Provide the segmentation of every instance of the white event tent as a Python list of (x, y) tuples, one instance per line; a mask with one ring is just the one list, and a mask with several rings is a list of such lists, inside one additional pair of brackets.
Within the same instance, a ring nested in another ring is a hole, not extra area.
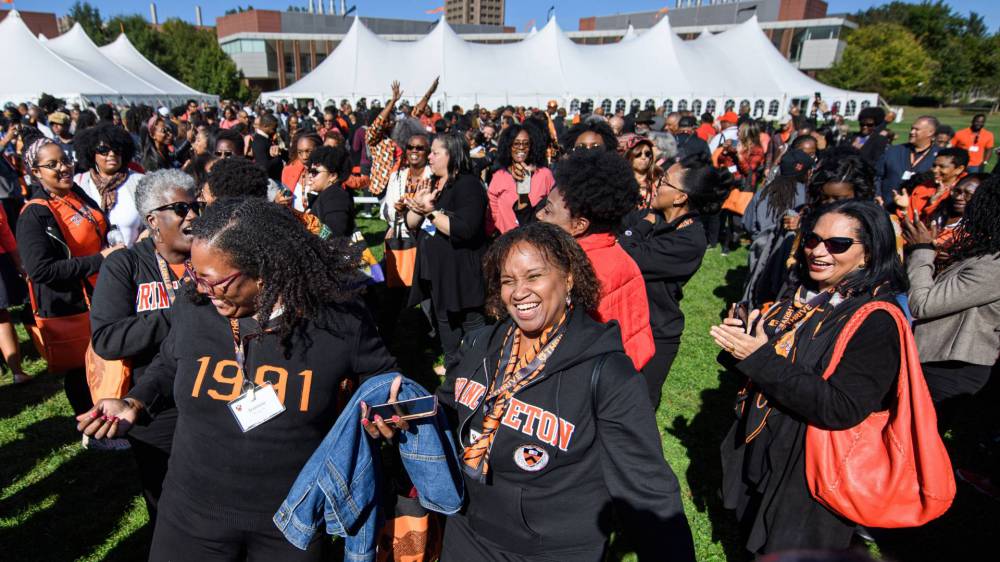
[(75, 24), (71, 30), (53, 39), (36, 38), (29, 30), (16, 10), (11, 10), (0, 24), (0, 52), (8, 53), (8, 66), (13, 65), (9, 74), (12, 78), (0, 85), (0, 103), (36, 101), (44, 92), (72, 103), (141, 103), (170, 106), (180, 104), (189, 99), (218, 101), (218, 97), (200, 93), (175, 80), (147, 60), (133, 47), (123, 33), (115, 42), (101, 48), (94, 44), (79, 24)]
[(443, 19), (427, 36), (413, 42), (388, 41), (377, 36), (357, 18), (339, 46), (309, 74), (284, 89), (262, 94), (261, 100), (274, 102), (309, 99), (324, 103), (328, 101), (389, 98), (391, 81), (399, 80), (407, 98), (419, 98), (437, 75), (441, 82), (432, 100), (447, 108), (453, 105), (494, 107), (510, 104), (542, 107), (551, 98), (574, 110), (583, 102), (607, 108), (639, 106), (718, 113), (729, 107), (748, 105), (755, 116), (776, 118), (794, 101), (812, 99), (817, 91), (831, 107), (847, 117), (855, 117), (860, 108), (878, 104), (878, 94), (841, 90), (816, 81), (793, 67), (773, 46), (754, 18), (716, 35), (704, 35), (693, 41), (684, 41), (673, 33), (667, 17), (639, 35), (633, 29), (618, 43), (599, 45), (576, 44), (559, 28), (554, 18), (543, 28), (518, 42), (505, 44), (485, 44), (463, 41)]

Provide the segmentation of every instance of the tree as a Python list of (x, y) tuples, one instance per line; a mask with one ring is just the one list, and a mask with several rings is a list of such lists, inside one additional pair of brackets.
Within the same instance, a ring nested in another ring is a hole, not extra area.
[(847, 46), (840, 61), (834, 67), (820, 74), (820, 79), (835, 86), (852, 90), (876, 91), (888, 100), (895, 102), (904, 102), (914, 95), (923, 94), (937, 68), (937, 64), (908, 30), (897, 24), (879, 23), (862, 27), (847, 35)]
[(73, 4), (68, 13), (68, 17), (75, 23), (79, 23), (87, 34), (96, 44), (101, 45), (107, 43), (108, 39), (99, 10), (88, 3), (78, 1)]

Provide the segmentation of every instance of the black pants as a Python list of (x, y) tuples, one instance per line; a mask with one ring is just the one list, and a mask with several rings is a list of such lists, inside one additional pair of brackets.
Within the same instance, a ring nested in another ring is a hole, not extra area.
[(166, 473), (170, 453), (155, 446), (135, 438), (129, 437), (132, 452), (138, 468), (140, 482), (149, 517), (151, 528), (155, 528), (158, 512), (158, 506), (162, 491), (163, 483)]
[(232, 562), (245, 560), (249, 562), (317, 562), (328, 559), (333, 543), (324, 531), (318, 533), (305, 552), (300, 550), (287, 541), (271, 520), (272, 514), (214, 513), (177, 493), (171, 493), (169, 487), (160, 498), (158, 520), (154, 531), (149, 562)]
[(939, 403), (949, 399), (964, 395), (973, 395), (980, 391), (989, 381), (992, 366), (976, 365), (960, 361), (923, 362), (921, 366), (932, 398), (935, 403)]
[(89, 387), (87, 383), (85, 370), (81, 368), (69, 371), (64, 374), (64, 386), (66, 395), (69, 402), (76, 415), (84, 413), (91, 409), (94, 406), (90, 393)]
[(463, 338), (465, 334), (477, 328), (485, 326), (485, 317), (480, 309), (467, 309), (457, 312), (441, 310), (435, 307), (435, 315), (438, 332), (444, 354), (444, 365), (447, 370), (458, 364), (459, 359), (458, 352)]
[(651, 403), (655, 412), (660, 405), (663, 385), (678, 351), (680, 342), (675, 340), (655, 340), (655, 353), (642, 370), (642, 374), (645, 378)]
[(715, 246), (719, 240), (720, 218), (720, 213), (716, 213), (714, 214), (702, 216), (702, 223), (705, 230), (708, 246), (709, 247)]

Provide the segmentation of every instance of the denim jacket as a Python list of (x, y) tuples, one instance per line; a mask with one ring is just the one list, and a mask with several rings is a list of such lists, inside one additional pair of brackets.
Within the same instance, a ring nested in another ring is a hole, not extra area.
[[(345, 537), (345, 560), (349, 562), (367, 562), (375, 560), (375, 547), (383, 518), (381, 512), (381, 481), (377, 443), (367, 436), (360, 423), (359, 401), (374, 405), (387, 403), (391, 384), (396, 372), (373, 377), (362, 384), (323, 441), (302, 470), (273, 520), (289, 542), (304, 551), (323, 522), (328, 534)], [(456, 513), (462, 506), (464, 489), (454, 442), (446, 416), (440, 407), (435, 417), (410, 421), (408, 431), (398, 433), (399, 452), (405, 468), (418, 492), (421, 505), (430, 510), (446, 514)], [(404, 377), (397, 399), (401, 401), (429, 395), (423, 387)]]

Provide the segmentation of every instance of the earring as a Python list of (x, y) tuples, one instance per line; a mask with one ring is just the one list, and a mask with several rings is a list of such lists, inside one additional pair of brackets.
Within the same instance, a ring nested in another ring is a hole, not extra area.
[(567, 306), (571, 306), (572, 302), (572, 300), (570, 295), (567, 295), (565, 301)]

